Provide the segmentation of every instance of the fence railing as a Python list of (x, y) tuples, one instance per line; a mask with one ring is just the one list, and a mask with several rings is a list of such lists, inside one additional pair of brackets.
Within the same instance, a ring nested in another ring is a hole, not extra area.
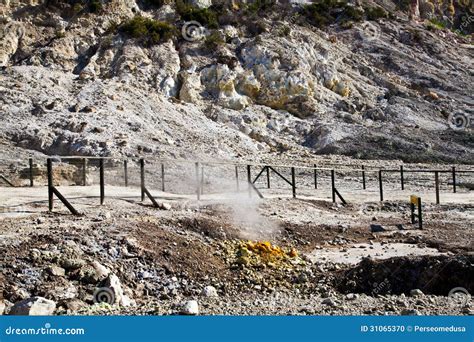
[[(158, 163), (158, 167), (151, 170), (153, 187), (159, 187), (163, 192), (168, 191), (173, 192), (172, 186), (184, 178), (191, 180), (187, 183), (194, 183), (197, 200), (201, 200), (207, 180), (213, 176), (205, 173), (212, 167), (224, 167), (232, 166), (235, 187), (233, 191), (240, 192), (242, 184), (241, 170), (245, 168), (248, 196), (255, 194), (262, 198), (264, 197), (256, 183), (264, 179), (264, 188), (269, 189), (276, 188), (275, 183), (281, 183), (291, 190), (293, 199), (297, 197), (298, 190), (303, 188), (303, 184), (298, 185), (298, 178), (306, 177), (305, 185), (309, 185), (316, 191), (321, 185), (323, 177), (330, 175), (331, 198), (334, 204), (338, 198), (343, 204), (348, 204), (336, 185), (336, 173), (355, 174), (357, 183), (361, 185), (363, 190), (367, 189), (368, 174), (374, 174), (378, 181), (379, 199), (384, 202), (384, 178), (392, 174), (398, 174), (401, 191), (406, 189), (408, 174), (432, 174), (435, 194), (436, 204), (440, 204), (440, 175), (447, 175), (452, 183), (452, 192), (457, 193), (457, 177), (461, 174), (472, 174), (474, 170), (465, 169), (461, 170), (453, 166), (448, 169), (406, 169), (403, 164), (397, 169), (370, 169), (363, 165), (358, 168), (352, 167), (348, 168), (343, 166), (335, 168), (322, 167), (316, 164), (308, 165), (287, 165), (214, 161), (195, 161), (172, 159), (158, 159), (150, 158), (126, 159), (111, 157), (95, 157), (67, 156), (65, 157), (51, 157), (46, 159), (46, 164), (49, 210), (53, 210), (54, 195), (74, 214), (79, 213), (66, 198), (60, 192), (55, 185), (53, 162), (62, 162), (75, 165), (77, 170), (81, 170), (79, 183), (85, 187), (88, 183), (89, 170), (93, 167), (97, 167), (99, 172), (100, 204), (104, 204), (106, 194), (105, 173), (108, 164), (116, 169), (117, 167), (123, 171), (116, 170), (114, 175), (117, 179), (122, 178), (121, 185), (127, 188), (130, 184), (130, 167), (134, 162), (138, 164), (140, 169), (139, 186), (141, 190), (141, 201), (148, 197), (155, 207), (159, 207), (159, 203), (151, 193), (150, 189), (147, 185), (146, 170), (147, 163)], [(28, 158), (28, 186), (35, 187), (35, 164), (33, 158)], [(172, 172), (167, 173), (166, 166), (173, 163), (186, 163), (190, 167), (187, 171), (183, 168), (175, 167), (173, 173), (182, 172), (172, 180)], [(15, 186), (14, 182), (0, 173), (0, 181), (9, 186)], [(354, 181), (354, 178), (347, 179), (343, 176), (339, 181)], [(156, 183), (156, 177), (159, 173), (159, 184)], [(307, 176), (311, 176), (311, 182), (307, 181)], [(251, 174), (256, 168), (257, 174)], [(224, 178), (231, 178), (227, 174)], [(289, 175), (283, 174), (289, 171)]]

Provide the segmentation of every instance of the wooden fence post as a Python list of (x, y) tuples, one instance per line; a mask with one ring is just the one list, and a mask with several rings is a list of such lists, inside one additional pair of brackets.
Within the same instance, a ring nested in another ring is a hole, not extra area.
[(380, 168), (379, 173), (379, 185), (380, 197), (380, 201), (383, 201), (384, 200), (383, 193), (383, 182), (382, 175), (382, 171)]
[(453, 193), (456, 193), (456, 169), (454, 165), (452, 168), (452, 175), (453, 189)]
[(128, 187), (128, 161), (126, 160), (123, 161), (124, 171), (124, 177), (125, 187)]
[(200, 184), (201, 186), (201, 181), (199, 176), (200, 164), (201, 163), (197, 162), (195, 163), (195, 167), (196, 185), (196, 189), (197, 199), (199, 202), (201, 194)]
[(291, 167), (292, 186), (292, 192), (293, 198), (296, 198), (296, 183), (295, 172), (295, 168), (293, 167)]
[(100, 182), (100, 204), (103, 205), (105, 196), (105, 188), (104, 169), (104, 159), (102, 158), (100, 158), (99, 164)]
[(362, 165), (362, 182), (363, 188), (365, 191), (366, 187), (366, 180), (365, 167), (366, 166)]
[(248, 194), (250, 198), (252, 195), (252, 188), (251, 183), (252, 185), (251, 172), (251, 165), (247, 165), (247, 171), (248, 187)]
[(165, 192), (165, 168), (163, 163), (161, 163), (161, 179), (162, 191)]
[(86, 186), (87, 184), (87, 158), (83, 158), (82, 161), (82, 182), (83, 186)]
[(331, 170), (331, 181), (332, 197), (332, 202), (335, 203), (336, 201), (335, 184), (335, 171), (333, 170)]
[(404, 190), (404, 174), (403, 165), (400, 165), (400, 176), (401, 186), (401, 190)]
[(145, 169), (144, 160), (142, 157), (140, 160), (140, 170), (141, 196), (141, 200), (143, 203), (145, 196)]
[(235, 167), (235, 171), (236, 187), (236, 191), (238, 192), (240, 191), (239, 178), (238, 166), (236, 164)]
[(47, 161), (47, 168), (48, 188), (48, 199), (49, 211), (51, 212), (53, 209), (53, 188), (54, 184), (53, 183), (53, 177), (52, 162), (51, 158), (48, 158)]
[(268, 165), (266, 168), (267, 184), (267, 188), (269, 189), (271, 188), (270, 181), (270, 171)]
[(435, 171), (435, 182), (436, 200), (436, 204), (439, 204), (440, 202), (440, 197), (439, 180), (439, 172), (437, 171)]
[(33, 159), (31, 158), (29, 158), (29, 173), (30, 183), (30, 187), (32, 187), (34, 186), (34, 182), (33, 165)]

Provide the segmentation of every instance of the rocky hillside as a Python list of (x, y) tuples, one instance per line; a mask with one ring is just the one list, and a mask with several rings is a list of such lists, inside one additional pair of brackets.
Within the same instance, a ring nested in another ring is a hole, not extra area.
[(195, 0), (191, 3), (168, 0), (73, 0), (19, 1), (1, 0), (0, 81), (0, 142), (8, 155), (32, 150), (46, 154), (113, 155), (131, 156), (148, 154), (186, 158), (209, 157), (222, 159), (249, 158), (258, 152), (260, 158), (287, 157), (310, 158), (322, 154), (343, 154), (357, 158), (400, 159), (409, 162), (441, 162), (474, 163), (474, 140), (469, 121), (473, 114), (472, 86), (474, 65), (472, 38), (474, 5), (469, 0), (367, 1), (323, 0), (313, 3), (287, 3), (258, 0), (254, 2)]

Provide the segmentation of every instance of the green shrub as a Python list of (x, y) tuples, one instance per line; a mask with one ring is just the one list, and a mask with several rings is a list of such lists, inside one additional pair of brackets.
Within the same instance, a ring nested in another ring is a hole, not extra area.
[(165, 41), (174, 37), (177, 35), (177, 31), (175, 27), (165, 22), (157, 21), (152, 19), (146, 18), (139, 16), (135, 16), (135, 17), (123, 24), (121, 28), (122, 32), (134, 38), (141, 40), (144, 44), (148, 45), (152, 45), (157, 44), (162, 41)]
[(267, 10), (271, 9), (275, 4), (275, 1), (273, 0), (256, 0), (249, 5), (247, 6), (247, 10), (252, 13), (257, 13), (262, 10), (264, 11)]
[(334, 23), (337, 21), (344, 25), (348, 21), (361, 21), (363, 18), (364, 12), (348, 4), (346, 0), (320, 0), (304, 7), (304, 13), (309, 22), (315, 26), (320, 28)]
[(402, 10), (403, 11), (409, 11), (411, 6), (411, 0), (398, 0), (397, 3), (398, 8)]
[(177, 10), (183, 20), (188, 21), (196, 21), (205, 26), (212, 29), (217, 29), (219, 26), (217, 13), (211, 8), (202, 8), (204, 9), (195, 8), (188, 4), (186, 4), (180, 0), (176, 2)]
[(208, 48), (210, 50), (215, 50), (216, 48), (225, 44), (225, 40), (222, 37), (218, 32), (214, 32), (212, 33), (206, 37), (204, 43), (207, 49)]
[(103, 11), (103, 7), (102, 3), (98, 0), (91, 0), (89, 3), (89, 11), (92, 13), (100, 13)]
[(364, 11), (363, 11), (352, 6), (346, 6), (344, 12), (344, 17), (345, 21), (351, 20), (352, 21), (360, 21), (363, 19)]
[(379, 7), (366, 7), (368, 8), (364, 8), (365, 13), (368, 20), (375, 21), (381, 18), (387, 18), (388, 16), (388, 14), (383, 8)]
[(446, 23), (435, 18), (433, 18), (428, 21), (436, 28), (439, 29), (445, 29), (447, 27)]

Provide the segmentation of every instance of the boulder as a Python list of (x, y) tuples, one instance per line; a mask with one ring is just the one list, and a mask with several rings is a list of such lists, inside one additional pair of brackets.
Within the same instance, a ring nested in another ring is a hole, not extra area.
[(26, 299), (15, 304), (11, 309), (9, 315), (22, 315), (39, 316), (43, 316), (52, 315), (56, 309), (56, 304), (55, 302), (42, 297), (31, 297), (33, 298)]
[(184, 315), (198, 315), (199, 313), (199, 306), (197, 301), (195, 300), (192, 300), (185, 302), (182, 307), (180, 312)]
[(111, 298), (111, 302), (108, 303), (112, 305), (116, 304), (124, 306), (130, 306), (132, 303), (131, 299), (125, 295), (119, 278), (115, 274), (111, 274), (102, 282), (102, 289), (108, 290), (109, 294), (112, 294)]

